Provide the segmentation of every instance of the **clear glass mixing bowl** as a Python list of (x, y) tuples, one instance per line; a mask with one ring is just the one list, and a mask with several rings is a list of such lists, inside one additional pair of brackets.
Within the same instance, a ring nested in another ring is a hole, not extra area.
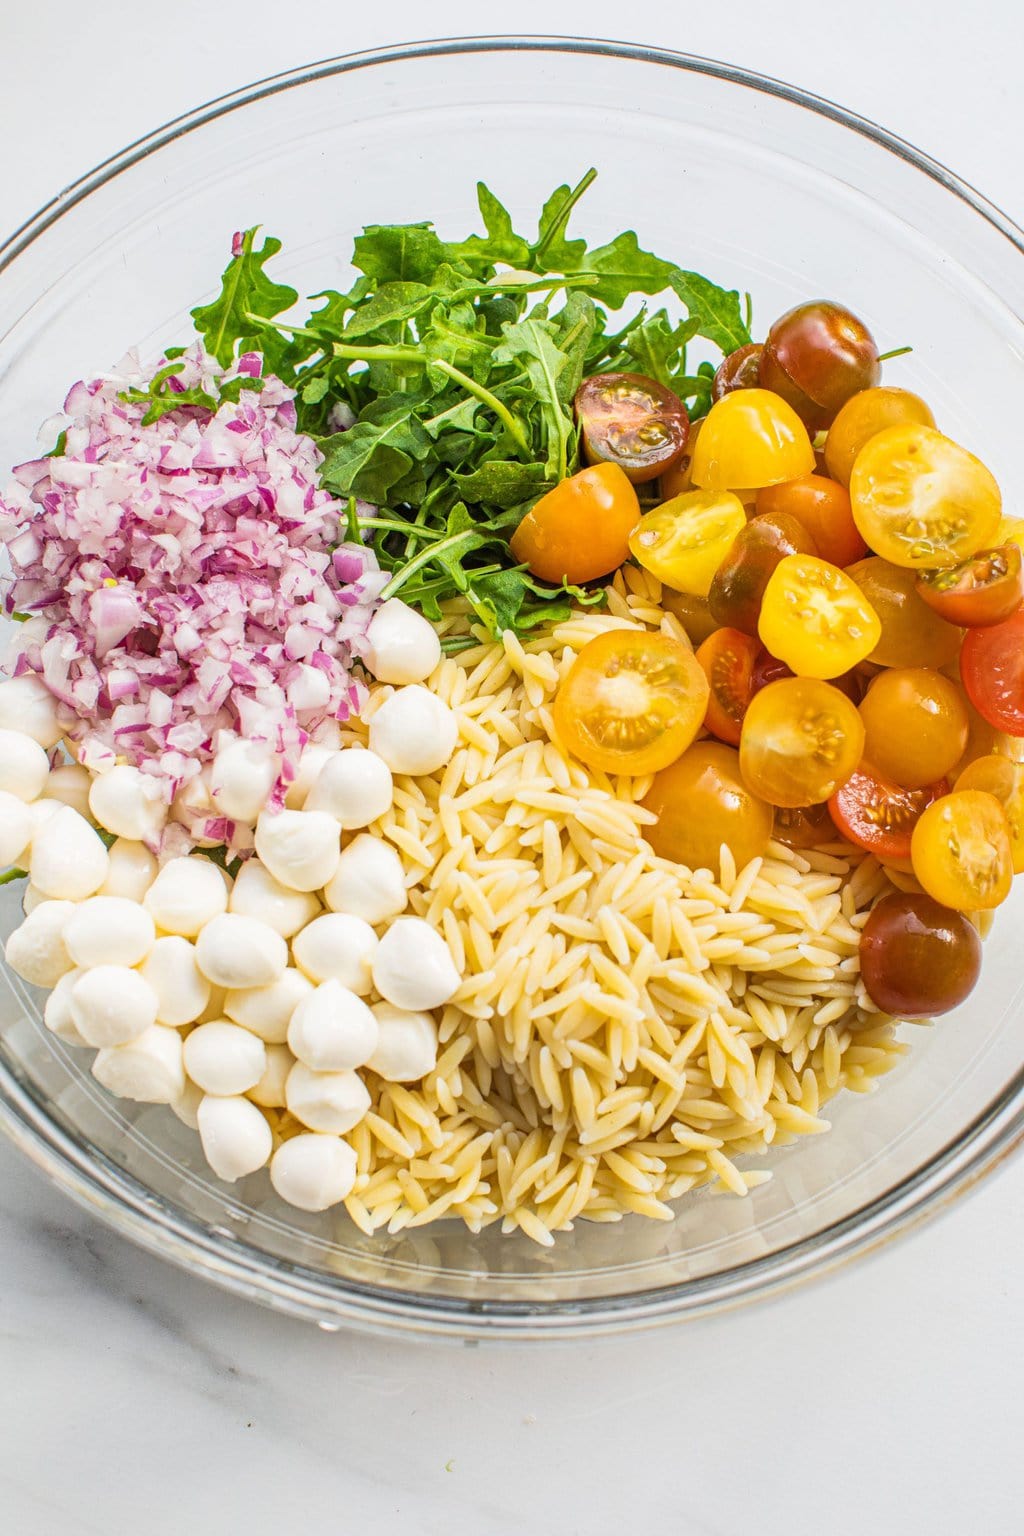
[[(223, 98), (139, 142), (63, 193), (0, 249), (0, 462), (31, 456), (38, 424), (59, 406), (67, 383), (109, 365), (133, 342), (152, 350), (188, 337), (187, 310), (212, 288), (234, 230), (259, 221), (286, 242), (279, 275), (307, 294), (344, 283), (352, 235), (362, 223), (428, 219), (455, 235), (478, 226), (474, 185), (483, 176), (524, 220), (556, 182), (599, 167), (580, 222), (594, 242), (635, 225), (645, 245), (752, 294), (762, 322), (805, 296), (833, 294), (867, 317), (884, 346), (915, 346), (887, 375), (928, 397), (942, 426), (981, 455), (997, 474), (1011, 509), (1024, 497), (1018, 433), (1024, 386), (1024, 236), (1011, 222), (939, 165), (865, 121), (780, 84), (711, 62), (615, 44), (543, 39), (490, 39), (434, 43), (330, 61)], [(474, 1238), (455, 1225), (367, 1240), (342, 1216), (304, 1217), (271, 1198), (263, 1174), (228, 1188), (206, 1170), (196, 1136), (166, 1112), (109, 1099), (88, 1075), (87, 1062), (42, 1029), (39, 996), (5, 970), (0, 981), (0, 1116), (13, 1139), (66, 1190), (140, 1244), (244, 1294), (322, 1323), (483, 1336), (548, 1336), (643, 1325), (757, 1297), (865, 1249), (937, 1209), (995, 1165), (1022, 1136), (1021, 890), (1000, 913), (986, 950), (983, 980), (968, 1004), (933, 1028), (907, 1030), (914, 1049), (872, 1098), (849, 1096), (829, 1107), (834, 1130), (772, 1157), (773, 1180), (742, 1201), (701, 1194), (680, 1202), (674, 1223), (581, 1224), (548, 1251), (494, 1229)], [(0, 935), (18, 922), (18, 889), (0, 890)]]

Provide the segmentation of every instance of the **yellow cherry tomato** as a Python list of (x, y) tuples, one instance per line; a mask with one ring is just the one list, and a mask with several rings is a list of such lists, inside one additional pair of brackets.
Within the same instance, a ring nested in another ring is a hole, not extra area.
[(607, 772), (639, 776), (657, 772), (675, 761), (696, 738), (706, 711), (709, 689), (704, 670), (681, 641), (657, 633), (615, 629), (600, 635), (584, 646), (561, 683), (554, 701), (553, 714), (557, 734), (568, 751), (591, 767)]
[(704, 421), (692, 455), (691, 472), (693, 483), (710, 490), (755, 490), (810, 474), (815, 469), (815, 455), (805, 426), (789, 404), (770, 390), (754, 388), (734, 390), (714, 403)]
[(629, 535), (629, 549), (636, 561), (669, 587), (696, 597), (706, 598), (713, 577), (740, 530), (746, 526), (746, 514), (739, 498), (727, 491), (693, 491), (676, 496), (644, 515)]
[(628, 535), (641, 516), (636, 492), (623, 470), (616, 464), (602, 462), (568, 477), (539, 499), (522, 520), (509, 541), (514, 557), (535, 575), (550, 582), (584, 582), (608, 575), (619, 567), (628, 557)]
[(1010, 543), (1015, 544), (1024, 554), (1024, 518), (1008, 516), (1004, 516), (1000, 523), (994, 543), (997, 547)]
[(928, 668), (886, 669), (871, 683), (859, 707), (865, 727), (865, 754), (877, 770), (905, 789), (920, 789), (946, 777), (963, 758), (970, 734), (970, 719), (965, 699), (956, 684), (937, 671)]
[(1010, 836), (1011, 857), (1014, 874), (1024, 873), (1024, 767), (999, 754), (993, 754), (975, 760), (966, 767), (956, 780), (955, 791), (976, 790), (992, 794), (1001, 804), (1007, 819)]
[(847, 574), (858, 586), (878, 616), (881, 624), (881, 637), (868, 658), (870, 662), (885, 666), (910, 667), (926, 666), (941, 667), (955, 659), (962, 643), (963, 632), (944, 620), (924, 602), (917, 590), (915, 573), (872, 555), (847, 567)]
[(769, 684), (754, 696), (743, 720), (739, 751), (742, 776), (753, 793), (772, 805), (785, 808), (805, 807), (827, 801), (851, 776), (863, 755), (864, 727), (856, 708), (842, 692), (825, 681), (808, 678), (788, 678)]
[(918, 569), (935, 569), (957, 564), (984, 548), (993, 547), (1001, 516), (1001, 497), (997, 483), (988, 468), (970, 452), (931, 427), (913, 422), (884, 429), (868, 440), (855, 460), (849, 485), (854, 520), (865, 542), (880, 556), (896, 565)]
[(857, 456), (867, 441), (883, 429), (906, 422), (914, 422), (932, 427), (936, 425), (931, 410), (920, 397), (908, 390), (888, 387), (872, 387), (858, 392), (843, 405), (828, 431), (824, 453), (829, 475), (843, 486), (849, 486), (852, 469)]
[(936, 801), (923, 812), (914, 829), (911, 848), (913, 872), (926, 892), (943, 905), (964, 911), (990, 909), (999, 905), (1010, 892), (1013, 876), (1010, 831), (1005, 812), (997, 797), (982, 790), (956, 790)]
[(723, 842), (729, 849), (739, 870), (765, 850), (772, 834), (773, 808), (752, 794), (741, 777), (738, 752), (718, 742), (700, 741), (691, 746), (677, 761), (657, 774), (642, 804), (658, 816), (658, 822), (644, 832), (658, 856), (695, 868), (709, 868), (717, 876), (720, 872), (720, 849)]
[(758, 633), (765, 647), (799, 676), (827, 679), (839, 676), (862, 662), (877, 645), (882, 629), (877, 615), (851, 577), (840, 569), (814, 556), (796, 554), (783, 557), (767, 582), (758, 623)]

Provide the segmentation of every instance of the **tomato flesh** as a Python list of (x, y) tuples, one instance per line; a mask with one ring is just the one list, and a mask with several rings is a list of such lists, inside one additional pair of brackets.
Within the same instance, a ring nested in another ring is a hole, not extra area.
[(1024, 597), (1024, 576), (1021, 551), (1014, 543), (981, 552), (953, 567), (920, 573), (916, 579), (917, 589), (924, 602), (950, 624), (966, 627), (985, 627), (1002, 623), (1021, 607)]
[(930, 804), (922, 813), (912, 833), (911, 852), (914, 873), (924, 890), (941, 904), (963, 911), (987, 910), (998, 906), (1010, 892), (1013, 876), (1009, 826), (1004, 809), (996, 797), (980, 790), (955, 790)]
[(640, 518), (640, 507), (634, 488), (620, 467), (610, 463), (593, 466), (569, 477), (537, 501), (518, 526), (509, 542), (515, 559), (539, 578), (553, 582), (585, 582), (610, 574), (624, 562), (629, 552), (629, 534)]
[(695, 868), (709, 868), (717, 878), (720, 872), (720, 848), (723, 843), (729, 848), (738, 870), (765, 851), (772, 834), (773, 808), (752, 794), (742, 779), (737, 751), (721, 743), (704, 741), (692, 745), (675, 763), (658, 773), (642, 805), (656, 814), (659, 820), (645, 834), (658, 856)]
[(865, 759), (828, 802), (830, 816), (839, 832), (850, 842), (885, 860), (910, 860), (912, 829), (928, 805), (948, 791), (949, 785), (945, 779), (916, 790), (908, 790), (881, 775)]
[(710, 691), (704, 725), (720, 740), (733, 746), (739, 745), (743, 718), (755, 691), (754, 670), (760, 651), (758, 643), (746, 634), (738, 630), (726, 627), (718, 629), (699, 646), (696, 657), (707, 677)]
[(782, 514), (797, 521), (806, 530), (815, 547), (811, 552), (839, 567), (846, 567), (866, 555), (867, 548), (853, 520), (849, 494), (843, 486), (821, 474), (811, 474), (796, 480), (765, 488), (758, 493), (757, 510), (759, 515)]
[(859, 948), (861, 973), (866, 990), (878, 1008), (895, 1016), (908, 1018), (937, 1016), (959, 1005), (970, 994), (981, 972), (982, 948), (979, 933), (964, 915), (923, 894), (899, 894), (885, 897), (875, 905), (863, 929)]
[(785, 556), (798, 553), (817, 554), (814, 541), (803, 525), (785, 513), (767, 513), (755, 517), (741, 528), (712, 578), (708, 594), (709, 610), (720, 624), (756, 635), (764, 593), (771, 575)]
[(694, 491), (677, 496), (647, 513), (638, 522), (629, 536), (629, 549), (638, 563), (670, 587), (697, 597), (707, 597), (713, 576), (736, 536), (746, 524), (746, 515), (739, 499), (728, 491)]
[(854, 582), (845, 573), (829, 563), (812, 556), (790, 555), (780, 561), (766, 584), (758, 625), (759, 637), (770, 652), (784, 662), (800, 677), (833, 678), (850, 670), (871, 653), (881, 633), (879, 619)]
[(852, 395), (876, 384), (880, 373), (878, 349), (866, 325), (846, 308), (831, 301), (819, 300), (796, 305), (773, 323), (765, 343), (760, 366), (760, 383), (784, 397), (810, 429), (815, 431), (828, 426)]
[(797, 677), (772, 683), (755, 694), (744, 718), (740, 743), (740, 762), (744, 780), (755, 794), (773, 805), (785, 808), (801, 808), (827, 801), (854, 771), (863, 754), (864, 728), (856, 708), (842, 692), (822, 680)]
[(1019, 611), (1000, 625), (971, 629), (966, 636), (961, 654), (961, 677), (968, 696), (978, 713), (995, 728), (1013, 737), (1024, 737), (1024, 611)]
[(633, 485), (653, 480), (681, 458), (686, 448), (690, 422), (685, 406), (673, 392), (655, 380), (639, 374), (622, 372), (595, 375), (583, 380), (574, 398), (574, 413), (582, 432), (584, 456), (589, 464), (612, 463), (621, 468)]

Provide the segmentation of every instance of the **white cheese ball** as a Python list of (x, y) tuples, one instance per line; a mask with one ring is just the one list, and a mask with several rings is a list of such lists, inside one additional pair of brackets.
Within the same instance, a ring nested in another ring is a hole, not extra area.
[(44, 902), (51, 899), (40, 892), (29, 882), (23, 887), (22, 904), (22, 909), (25, 915), (28, 915)]
[(61, 805), (33, 835), (30, 858), (31, 883), (46, 894), (57, 899), (80, 901), (97, 892), (107, 876), (109, 864), (107, 850), (97, 833), (79, 813), (67, 805)]
[(374, 752), (364, 749), (349, 747), (331, 755), (324, 765), (306, 800), (306, 810), (325, 812), (332, 816), (344, 830), (353, 830), (365, 827), (388, 811), (393, 804), (393, 780), (391, 771), (385, 762)]
[(400, 688), (377, 709), (369, 722), (369, 747), (381, 757), (394, 773), (416, 775), (433, 773), (448, 762), (454, 750), (458, 733), (456, 716), (444, 702), (423, 686), (415, 685)]
[(265, 1042), (275, 1044), (285, 1041), (291, 1017), (299, 1003), (313, 992), (313, 983), (297, 969), (290, 967), (271, 985), (256, 988), (229, 990), (224, 999), (223, 1010), (225, 1015), (260, 1037)]
[(372, 989), (372, 964), (379, 942), (372, 928), (362, 918), (333, 912), (317, 918), (293, 938), (292, 951), (297, 967), (316, 984), (333, 978), (361, 997)]
[(197, 962), (203, 975), (216, 984), (230, 989), (268, 985), (278, 979), (286, 968), (288, 957), (287, 944), (277, 931), (258, 919), (231, 913), (222, 913), (205, 924), (196, 941)]
[(355, 1151), (337, 1136), (312, 1133), (304, 1133), (292, 1137), (277, 1148), (271, 1160), (270, 1177), (275, 1190), (282, 1200), (295, 1207), (310, 1212), (324, 1211), (344, 1200), (354, 1187), (357, 1168)]
[(367, 634), (368, 648), (363, 660), (371, 674), (381, 682), (400, 685), (422, 683), (439, 664), (441, 657), (440, 640), (434, 628), (428, 621), (398, 598), (392, 598), (382, 604), (371, 619)]
[(206, 1095), (197, 1108), (197, 1122), (204, 1154), (213, 1172), (222, 1180), (231, 1183), (265, 1166), (273, 1149), (273, 1136), (268, 1122), (259, 1107), (244, 1097), (222, 1097)]
[(45, 796), (26, 805), (32, 824), (32, 839), (36, 838), (42, 829), (57, 813), (65, 803)]
[(438, 1042), (437, 1025), (429, 1013), (404, 1011), (385, 1001), (373, 1006), (372, 1010), (378, 1025), (378, 1037), (376, 1046), (366, 1065), (386, 1081), (403, 1083), (420, 1080), (435, 1068), (437, 1062)]
[(175, 1029), (156, 1023), (128, 1044), (100, 1049), (92, 1063), (92, 1074), (106, 1089), (116, 1096), (144, 1103), (173, 1104), (184, 1092), (185, 1078), (181, 1037)]
[(243, 864), (236, 877), (229, 901), (229, 910), (234, 913), (256, 918), (268, 924), (287, 940), (323, 910), (314, 893), (293, 890), (277, 881), (257, 858), (250, 858)]
[(154, 990), (158, 999), (157, 1021), (165, 1025), (178, 1028), (199, 1020), (211, 1001), (211, 985), (198, 969), (195, 948), (190, 941), (179, 935), (169, 935), (157, 939), (139, 969), (140, 974)]
[(286, 1044), (273, 1044), (266, 1047), (266, 1062), (262, 1076), (246, 1096), (263, 1108), (283, 1108), (286, 1103), (286, 1081), (294, 1062), (294, 1056)]
[(97, 1048), (126, 1044), (140, 1036), (156, 1022), (158, 1000), (154, 989), (135, 971), (120, 965), (101, 965), (83, 972), (71, 988), (70, 1000), (72, 1020), (88, 1044)]
[(108, 851), (108, 871), (98, 895), (117, 896), (141, 903), (158, 875), (158, 864), (153, 854), (140, 841), (117, 838)]
[(5, 952), (7, 963), (19, 976), (37, 987), (54, 987), (61, 977), (75, 967), (64, 943), (64, 930), (75, 909), (73, 902), (46, 899), (35, 907), (18, 928), (13, 931), (7, 941)]
[(153, 948), (156, 934), (152, 917), (142, 905), (122, 897), (94, 896), (79, 904), (64, 928), (64, 943), (76, 965), (86, 967), (104, 964), (117, 964), (132, 967), (140, 964)]
[(416, 917), (399, 917), (388, 929), (378, 945), (372, 966), (373, 983), (381, 997), (398, 1008), (414, 1012), (436, 1008), (449, 1001), (459, 987), (460, 977), (444, 938), (425, 921)]
[(302, 750), (295, 777), (286, 790), (285, 804), (288, 809), (305, 809), (308, 795), (325, 763), (335, 754), (337, 748), (313, 740)]
[(80, 1033), (74, 1023), (71, 1012), (71, 990), (75, 982), (83, 972), (77, 968), (60, 977), (46, 1001), (43, 1018), (46, 1028), (67, 1044), (80, 1048), (87, 1047), (88, 1043)]
[(163, 865), (144, 897), (144, 904), (160, 930), (194, 939), (204, 926), (227, 909), (228, 893), (222, 873), (212, 861), (200, 855), (177, 857)]
[(47, 798), (69, 805), (87, 819), (90, 814), (89, 799), (93, 778), (86, 768), (76, 763), (65, 763), (50, 770), (42, 792)]
[(181, 1122), (193, 1130), (198, 1129), (198, 1109), (204, 1097), (202, 1090), (186, 1078), (183, 1092), (168, 1105), (172, 1111)]
[(283, 810), (275, 812), (263, 811), (257, 823), (255, 837), (256, 852), (263, 864), (278, 881), (292, 890), (308, 892), (320, 889), (328, 882), (335, 871), (340, 853), (340, 829), (337, 820), (323, 812)]
[(360, 1075), (356, 1071), (316, 1072), (298, 1061), (290, 1071), (286, 1085), (286, 1105), (289, 1112), (310, 1130), (340, 1135), (351, 1129), (363, 1119), (371, 1104), (370, 1096)]
[(139, 841), (157, 836), (166, 822), (168, 811), (156, 779), (127, 764), (118, 764), (94, 778), (89, 793), (89, 806), (93, 819), (106, 830), (116, 836)]
[(389, 921), (403, 912), (408, 904), (408, 893), (401, 859), (392, 845), (371, 833), (360, 833), (343, 848), (335, 874), (324, 889), (324, 899), (332, 911), (357, 917), (374, 926)]
[(184, 1039), (184, 1066), (188, 1077), (206, 1092), (219, 1096), (243, 1094), (256, 1085), (262, 1076), (266, 1065), (265, 1047), (262, 1041), (248, 1030), (224, 1020), (197, 1025)]
[(42, 794), (49, 775), (49, 762), (47, 754), (35, 740), (22, 732), (0, 727), (0, 789), (25, 802), (35, 800)]
[(373, 1053), (377, 1042), (377, 1022), (369, 1007), (353, 992), (333, 978), (320, 985), (296, 1007), (288, 1029), (287, 1042), (296, 1059), (315, 1071), (332, 1072), (353, 1069), (365, 1063)]
[(33, 820), (29, 806), (19, 797), (6, 790), (0, 790), (0, 868), (17, 865), (28, 848), (33, 832)]
[(218, 751), (213, 761), (210, 777), (210, 797), (222, 816), (253, 825), (265, 806), (278, 773), (277, 759), (266, 744), (237, 739), (229, 742)]
[(0, 727), (31, 737), (45, 750), (50, 750), (62, 739), (65, 729), (57, 717), (57, 701), (38, 676), (32, 673), (25, 673), (18, 677), (0, 682)]

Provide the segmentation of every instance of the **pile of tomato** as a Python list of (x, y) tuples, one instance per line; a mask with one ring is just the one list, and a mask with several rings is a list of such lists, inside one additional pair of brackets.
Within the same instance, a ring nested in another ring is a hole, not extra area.
[(696, 650), (665, 635), (624, 629), (606, 632), (583, 648), (555, 698), (555, 728), (568, 750), (595, 769), (655, 778), (645, 802), (659, 817), (648, 836), (660, 856), (716, 870), (723, 842), (740, 865), (764, 851), (771, 837), (805, 849), (845, 841), (876, 856), (899, 889), (876, 905), (864, 929), (860, 960), (865, 984), (878, 1007), (909, 1017), (942, 1012), (964, 999), (978, 977), (981, 945), (969, 915), (998, 906), (1024, 867), (1024, 520), (1004, 517), (997, 482), (980, 459), (937, 430), (928, 404), (906, 389), (881, 387), (878, 348), (863, 322), (836, 303), (811, 302), (782, 315), (763, 342), (733, 352), (718, 368), (708, 415), (695, 423), (669, 388), (637, 374), (606, 374), (584, 380), (574, 404), (587, 465), (537, 502), (512, 537), (514, 554), (543, 580), (584, 582), (606, 577), (630, 558), (657, 577)]

